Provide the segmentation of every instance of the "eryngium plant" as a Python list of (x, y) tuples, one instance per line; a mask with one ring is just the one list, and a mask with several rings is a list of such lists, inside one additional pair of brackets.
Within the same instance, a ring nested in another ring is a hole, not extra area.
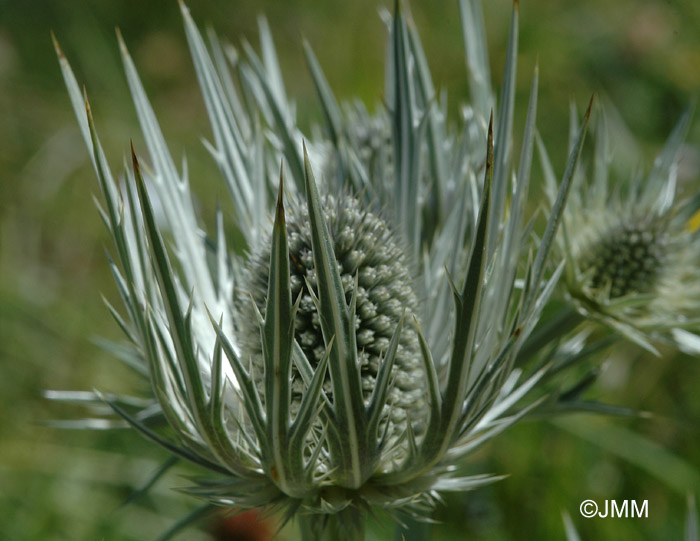
[[(559, 245), (567, 263), (562, 283), (577, 314), (570, 321), (586, 318), (600, 322), (652, 352), (658, 354), (654, 342), (668, 342), (692, 354), (700, 353), (700, 338), (695, 334), (699, 325), (697, 307), (700, 300), (700, 234), (696, 223), (700, 197), (679, 184), (678, 173), (682, 145), (690, 123), (691, 107), (684, 112), (647, 175), (618, 180), (611, 176), (611, 164), (615, 154), (615, 134), (625, 129), (609, 122), (606, 114), (599, 114), (590, 179), (586, 179), (581, 169), (576, 176), (559, 237)], [(548, 193), (552, 202), (556, 197), (556, 183), (546, 151), (541, 144), (540, 150)], [(578, 130), (574, 122), (572, 133)]]
[[(386, 103), (375, 115), (358, 114), (357, 105), (339, 107), (308, 44), (305, 50), (325, 118), (324, 130), (306, 147), (295, 123), (293, 104), (287, 99), (267, 24), (261, 21), (261, 57), (246, 44), (244, 57), (212, 36), (208, 48), (183, 5), (185, 29), (214, 135), (208, 147), (232, 196), (233, 220), (245, 242), (244, 248), (226, 245), (223, 211), (218, 211), (215, 236), (206, 236), (195, 214), (186, 167), (178, 172), (125, 45), (120, 41), (125, 70), (148, 149), (149, 167), (133, 153), (121, 183), (110, 172), (87, 104), (64, 55), (57, 49), (65, 81), (105, 199), (99, 210), (115, 243), (116, 257), (111, 266), (126, 311), (109, 309), (131, 343), (127, 360), (151, 379), (153, 395), (145, 398), (95, 394), (53, 393), (54, 398), (109, 404), (122, 420), (172, 453), (209, 471), (185, 490), (206, 501), (205, 506), (272, 509), (286, 519), (297, 516), (304, 538), (360, 538), (366, 514), (374, 507), (425, 518), (442, 491), (466, 491), (499, 478), (491, 475), (465, 475), (458, 467), (475, 449), (535, 409), (546, 393), (538, 384), (550, 372), (547, 364), (513, 367), (521, 345), (533, 329), (564, 267), (549, 264), (549, 256), (584, 140), (585, 124), (580, 128), (546, 226), (536, 241), (523, 226), (535, 133), (537, 70), (534, 77), (518, 168), (511, 165), (518, 8), (515, 2), (502, 90), (496, 124), (480, 6), (476, 0), (460, 1), (473, 103), (463, 108), (459, 128), (446, 121), (446, 102), (437, 100), (418, 35), (400, 11), (387, 18), (389, 33)], [(105, 418), (84, 422), (87, 427), (117, 426), (120, 421)], [(150, 197), (158, 198), (164, 224), (160, 226)], [(374, 126), (389, 137), (359, 137)]]

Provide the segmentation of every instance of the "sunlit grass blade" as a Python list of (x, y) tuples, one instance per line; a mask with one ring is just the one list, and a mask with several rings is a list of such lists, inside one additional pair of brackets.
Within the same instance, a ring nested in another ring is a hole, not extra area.
[(562, 517), (565, 527), (566, 541), (582, 541), (578, 533), (568, 512), (562, 512)]

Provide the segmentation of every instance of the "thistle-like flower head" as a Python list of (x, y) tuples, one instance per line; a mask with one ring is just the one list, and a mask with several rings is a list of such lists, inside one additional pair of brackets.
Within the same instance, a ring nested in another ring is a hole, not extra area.
[[(622, 126), (610, 127), (603, 113), (599, 117), (591, 178), (588, 182), (581, 173), (576, 180), (561, 232), (560, 245), (567, 258), (566, 286), (570, 300), (581, 314), (604, 323), (655, 353), (654, 340), (671, 340), (687, 352), (698, 353), (700, 341), (693, 333), (698, 327), (697, 307), (700, 300), (700, 274), (697, 269), (700, 258), (700, 240), (694, 220), (700, 205), (697, 194), (689, 193), (688, 186), (679, 186), (678, 173), (683, 141), (690, 121), (690, 108), (682, 116), (662, 151), (656, 158), (650, 172), (642, 178), (622, 179), (628, 183), (617, 183), (611, 176), (611, 162), (615, 159), (614, 138), (610, 137), (609, 129), (623, 130)], [(551, 183), (551, 169), (546, 153), (542, 147), (543, 162)], [(554, 197), (554, 185), (550, 183), (550, 195)]]
[(663, 273), (667, 250), (667, 238), (664, 226), (656, 220), (640, 217), (628, 217), (601, 233), (600, 237), (588, 248), (590, 259), (582, 264), (584, 271), (591, 273), (590, 291), (603, 291), (609, 300), (633, 294), (644, 294), (655, 290)]
[[(472, 489), (498, 478), (490, 475), (462, 475), (455, 466), (482, 444), (530, 412), (540, 402), (525, 397), (548, 372), (549, 366), (534, 366), (528, 374), (514, 364), (521, 344), (532, 330), (564, 266), (551, 266), (548, 259), (584, 140), (585, 124), (578, 132), (553, 209), (539, 243), (533, 245), (523, 226), (535, 133), (537, 74), (535, 70), (520, 160), (514, 168), (511, 149), (517, 45), (517, 1), (514, 9), (499, 112), (495, 121), (480, 7), (475, 0), (460, 2), (473, 101), (463, 109), (459, 130), (447, 121), (446, 104), (437, 100), (418, 35), (400, 11), (387, 19), (390, 39), (385, 108), (372, 115), (338, 105), (308, 44), (304, 49), (324, 115), (323, 134), (305, 146), (286, 93), (267, 25), (261, 21), (261, 57), (248, 47), (243, 58), (213, 38), (208, 48), (183, 5), (185, 29), (214, 135), (207, 145), (233, 198), (234, 223), (246, 245), (231, 248), (224, 237), (224, 214), (219, 210), (215, 234), (206, 235), (194, 210), (187, 172), (176, 168), (126, 47), (120, 43), (126, 72), (150, 157), (138, 159), (135, 152), (120, 184), (111, 174), (88, 109), (67, 61), (58, 50), (63, 72), (105, 199), (101, 212), (117, 247), (113, 270), (126, 311), (109, 308), (130, 341), (136, 363), (152, 382), (153, 394), (145, 404), (119, 396), (103, 396), (122, 420), (180, 457), (209, 471), (188, 490), (211, 505), (273, 508), (287, 518), (298, 516), (304, 537), (318, 539), (323, 532), (343, 528), (343, 539), (358, 533), (371, 507), (424, 515), (442, 491)], [(165, 226), (159, 226), (150, 198), (159, 199)]]
[[(364, 403), (368, 405), (376, 385), (379, 371), (397, 325), (401, 319), (412, 318), (418, 313), (418, 303), (411, 274), (408, 269), (405, 256), (387, 223), (353, 197), (345, 195), (335, 198), (328, 196), (322, 202), (346, 303), (355, 302), (354, 324)], [(294, 323), (296, 341), (314, 369), (320, 364), (325, 353), (325, 342), (315, 295), (318, 285), (313, 256), (313, 239), (310, 219), (306, 205), (292, 205), (292, 211), (286, 214), (290, 268), (290, 284), (292, 297), (298, 300)], [(387, 408), (392, 423), (399, 425), (394, 432), (404, 432), (408, 421), (418, 433), (426, 420), (425, 389), (418, 341), (415, 332), (401, 332), (391, 376), (393, 382)], [(263, 358), (263, 342), (260, 338), (256, 313), (264, 314), (269, 280), (272, 236), (264, 240), (248, 261), (248, 271), (241, 289), (244, 294), (253, 295), (250, 317), (242, 319), (239, 335), (243, 356), (254, 358), (258, 381), (264, 381)], [(294, 415), (303, 395), (303, 381), (298, 371), (293, 368), (291, 405)], [(324, 390), (331, 399), (333, 392), (329, 374), (324, 381)]]

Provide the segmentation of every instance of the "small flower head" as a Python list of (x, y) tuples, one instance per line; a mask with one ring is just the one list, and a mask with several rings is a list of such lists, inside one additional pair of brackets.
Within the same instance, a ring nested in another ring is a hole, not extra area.
[(561, 245), (566, 253), (568, 264), (565, 283), (570, 298), (580, 312), (591, 318), (605, 323), (651, 351), (656, 351), (651, 341), (655, 339), (675, 339), (684, 350), (697, 350), (692, 345), (695, 340), (687, 330), (698, 328), (697, 309), (700, 304), (700, 273), (697, 269), (700, 258), (700, 238), (690, 220), (698, 210), (698, 199), (683, 193), (677, 178), (683, 138), (691, 115), (686, 111), (647, 177), (633, 179), (627, 189), (613, 185), (609, 178), (610, 163), (614, 159), (605, 116), (600, 117), (593, 166), (594, 175), (590, 183), (578, 177), (565, 217), (565, 226), (562, 230)]
[(590, 287), (592, 291), (602, 291), (611, 299), (617, 298), (632, 294), (648, 293), (654, 291), (663, 272), (667, 241), (665, 232), (659, 224), (652, 223), (648, 220), (632, 218), (628, 221), (622, 222), (602, 233), (596, 244), (590, 246), (590, 260), (582, 265), (584, 272), (592, 272)]

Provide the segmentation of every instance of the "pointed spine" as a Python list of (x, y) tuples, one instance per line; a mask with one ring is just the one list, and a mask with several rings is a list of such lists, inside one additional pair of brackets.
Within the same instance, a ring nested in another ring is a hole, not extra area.
[(342, 486), (357, 488), (366, 480), (368, 464), (362, 458), (362, 435), (365, 431), (365, 416), (357, 354), (355, 331), (352, 321), (352, 315), (348, 309), (330, 234), (328, 228), (306, 149), (304, 144), (305, 187), (311, 231), (313, 259), (318, 283), (318, 301), (322, 332), (327, 345), (334, 336), (329, 363), (333, 392), (333, 412), (338, 431), (346, 441), (333, 445), (339, 464), (336, 482)]

